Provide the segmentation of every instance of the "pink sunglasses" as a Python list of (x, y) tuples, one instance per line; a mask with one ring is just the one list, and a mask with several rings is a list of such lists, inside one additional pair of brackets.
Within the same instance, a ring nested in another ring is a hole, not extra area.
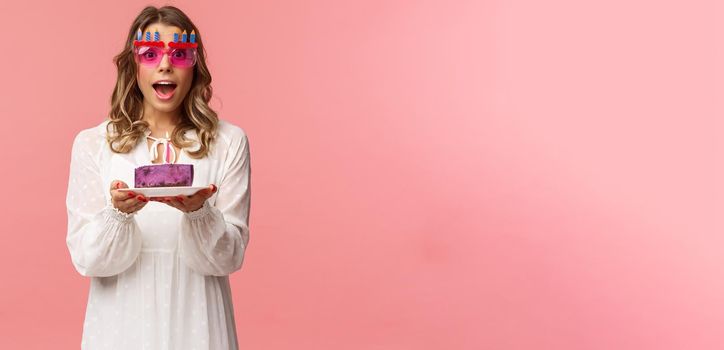
[(146, 42), (134, 41), (134, 54), (136, 62), (148, 67), (158, 67), (164, 54), (168, 55), (170, 63), (175, 67), (180, 68), (188, 68), (194, 66), (197, 61), (197, 44), (169, 42), (169, 48), (165, 48), (164, 42), (160, 41)]

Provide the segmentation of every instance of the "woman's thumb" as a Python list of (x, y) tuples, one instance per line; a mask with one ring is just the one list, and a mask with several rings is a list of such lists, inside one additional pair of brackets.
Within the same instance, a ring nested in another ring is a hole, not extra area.
[(114, 180), (111, 185), (111, 189), (128, 188), (127, 184), (124, 182), (120, 180)]

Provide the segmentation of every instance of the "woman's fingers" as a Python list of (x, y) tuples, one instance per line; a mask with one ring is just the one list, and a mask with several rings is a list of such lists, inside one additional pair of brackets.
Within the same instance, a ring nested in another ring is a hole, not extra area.
[(137, 201), (135, 200), (147, 202), (149, 200), (142, 195), (133, 192), (121, 191), (116, 190), (112, 192), (112, 199), (117, 202), (122, 202), (131, 203)]
[(199, 197), (193, 198), (190, 196), (177, 196), (175, 197), (167, 197), (163, 200), (161, 202), (178, 209), (184, 212), (192, 211), (198, 209), (203, 203), (204, 199)]
[(168, 204), (169, 205), (182, 211), (186, 211), (186, 205), (183, 200), (176, 197), (169, 197), (165, 199), (164, 203)]
[(195, 199), (199, 197), (201, 197), (205, 200), (209, 198), (217, 191), (217, 188), (213, 183), (206, 188), (200, 190), (193, 194), (190, 198)]
[(111, 192), (112, 200), (120, 202), (125, 201), (131, 199), (138, 198), (138, 195), (132, 192), (124, 191), (114, 190)]
[(119, 189), (128, 188), (127, 184), (119, 180), (114, 180), (111, 184), (111, 188), (110, 192), (113, 206), (123, 212), (128, 213), (134, 212), (142, 208), (149, 200), (142, 195), (133, 192), (123, 191), (119, 191)]
[(114, 204), (119, 210), (129, 213), (134, 212), (144, 207), (148, 202), (148, 200), (144, 200), (141, 196), (132, 197), (124, 200), (119, 201), (115, 201)]
[(145, 206), (148, 202), (149, 201), (145, 201), (139, 200), (137, 199), (135, 203), (131, 204), (131, 212), (134, 212), (139, 210)]
[(138, 195), (128, 191), (118, 191), (120, 189), (129, 187), (122, 181), (118, 180), (114, 180), (111, 185), (111, 189), (110, 192), (111, 196), (114, 201), (123, 201), (132, 198)]
[(184, 212), (188, 212), (198, 210), (208, 198), (210, 198), (214, 193), (218, 191), (218, 186), (212, 184), (205, 188), (200, 190), (189, 196), (182, 195), (174, 196), (164, 196), (154, 197), (150, 200), (161, 202), (178, 209)]

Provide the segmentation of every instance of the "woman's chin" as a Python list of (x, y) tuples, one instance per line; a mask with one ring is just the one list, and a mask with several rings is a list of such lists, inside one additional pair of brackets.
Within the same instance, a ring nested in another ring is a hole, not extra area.
[(151, 103), (148, 103), (156, 110), (160, 112), (172, 112), (178, 109), (181, 103), (174, 98), (170, 100), (165, 101), (156, 99), (155, 95), (150, 97), (152, 98), (145, 100)]
[(173, 105), (166, 103), (163, 104), (158, 104), (154, 105), (155, 109), (160, 112), (164, 112), (167, 113), (177, 111), (180, 105), (174, 104)]

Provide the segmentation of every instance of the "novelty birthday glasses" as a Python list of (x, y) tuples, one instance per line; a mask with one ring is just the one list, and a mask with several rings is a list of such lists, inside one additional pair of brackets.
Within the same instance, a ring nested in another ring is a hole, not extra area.
[(181, 68), (188, 68), (193, 66), (196, 62), (196, 49), (192, 48), (167, 48), (169, 49), (153, 46), (139, 46), (135, 48), (136, 56), (136, 61), (144, 66), (153, 67), (157, 67), (159, 64), (164, 54), (168, 54), (170, 62), (174, 67)]
[(174, 41), (168, 43), (169, 48), (165, 48), (165, 43), (159, 40), (159, 32), (155, 30), (153, 42), (150, 39), (150, 32), (146, 32), (145, 40), (141, 40), (141, 32), (139, 29), (136, 39), (133, 43), (134, 47), (134, 54), (136, 62), (148, 67), (157, 67), (162, 59), (164, 54), (168, 55), (169, 61), (174, 67), (181, 68), (188, 68), (194, 66), (197, 60), (197, 48), (198, 44), (195, 41), (195, 31), (191, 32), (188, 43), (187, 40), (187, 33), (183, 30), (181, 41), (179, 41), (179, 34), (174, 32)]

